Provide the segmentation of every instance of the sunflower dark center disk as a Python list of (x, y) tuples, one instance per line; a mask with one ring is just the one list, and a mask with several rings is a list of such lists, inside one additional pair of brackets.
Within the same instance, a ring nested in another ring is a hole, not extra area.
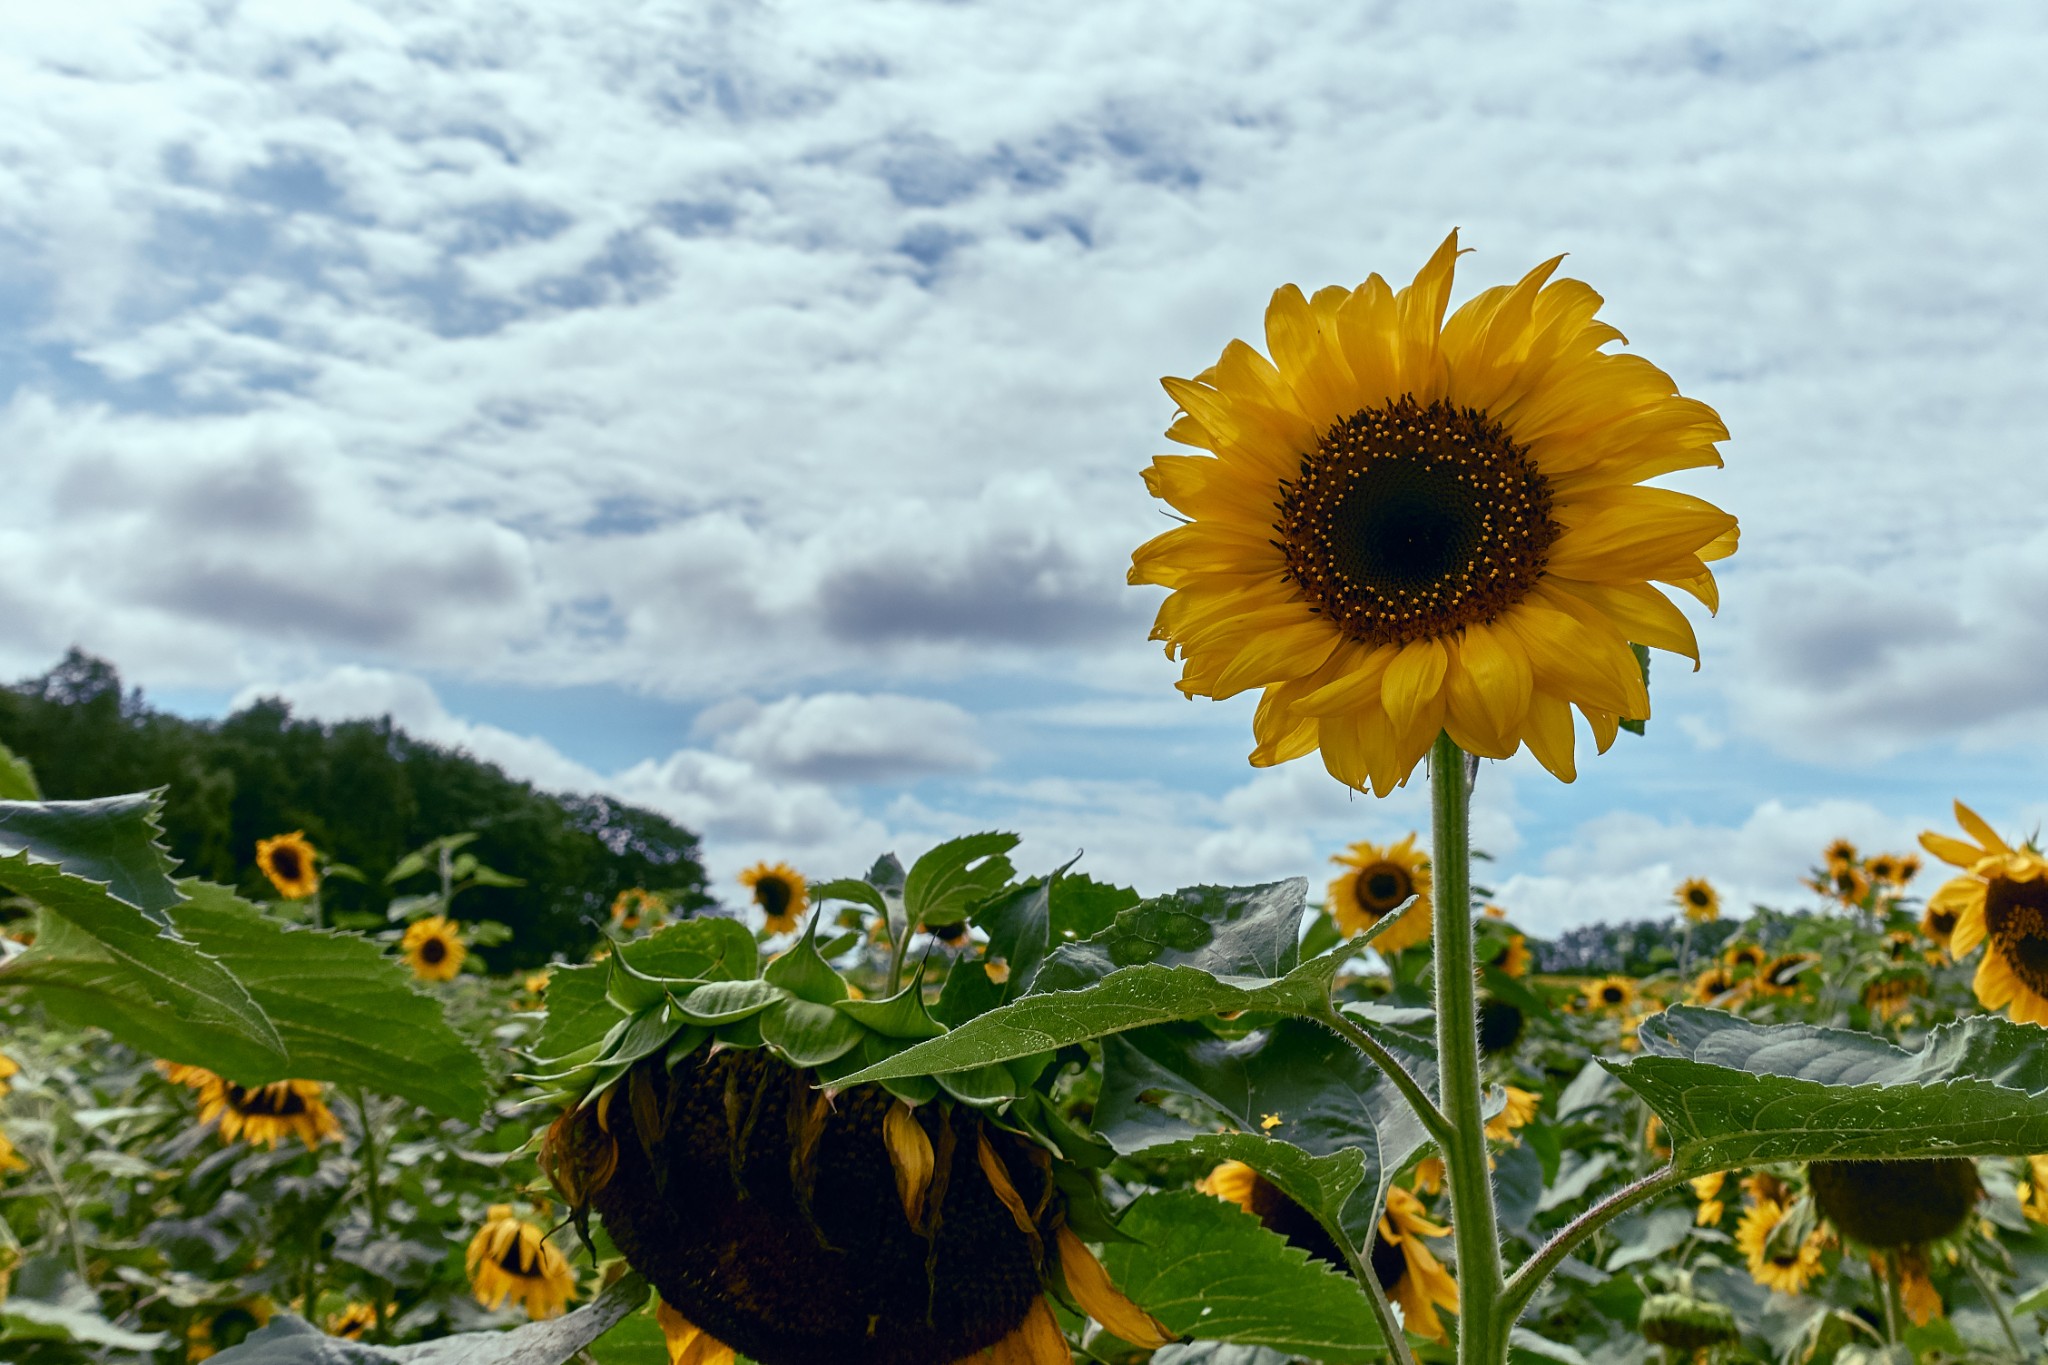
[(1953, 933), (1958, 918), (1955, 913), (1946, 910), (1930, 912), (1928, 919), (1929, 926), (1937, 934), (1945, 937)]
[(1434, 636), (1493, 619), (1535, 587), (1561, 528), (1550, 519), (1551, 497), (1547, 481), (1501, 426), (1474, 409), (1458, 409), (1440, 400), (1425, 407), (1407, 398), (1354, 414), (1331, 427), (1300, 465), (1300, 476), (1283, 494), (1275, 527), (1292, 576), (1321, 610), (1352, 638), (1374, 646)]
[(448, 949), (446, 943), (438, 938), (429, 938), (420, 947), (420, 959), (428, 965), (438, 965), (448, 957)]
[(1708, 893), (1704, 890), (1695, 888), (1687, 894), (1692, 905), (1703, 907), (1709, 903)]
[(1375, 915), (1382, 915), (1404, 903), (1413, 892), (1413, 884), (1407, 870), (1398, 864), (1384, 861), (1368, 865), (1356, 877), (1357, 898), (1361, 908)]
[(291, 1086), (279, 1084), (267, 1085), (251, 1090), (234, 1083), (228, 1083), (225, 1094), (230, 1105), (241, 1114), (280, 1117), (292, 1117), (306, 1112), (305, 1100)]
[(1964, 1157), (1891, 1161), (1857, 1160), (1812, 1162), (1808, 1168), (1809, 1182), (1818, 1207), (1846, 1237), (1869, 1248), (1892, 1248), (1923, 1244), (1948, 1236), (1962, 1227), (1982, 1193), (1974, 1162)]
[(1603, 989), (1602, 998), (1605, 1003), (1614, 1004), (1620, 1003), (1624, 997), (1623, 993), (1620, 988), (1611, 986)]
[(1400, 1246), (1387, 1240), (1385, 1235), (1375, 1230), (1370, 1263), (1375, 1276), (1383, 1290), (1391, 1291), (1407, 1271), (1407, 1260)]
[(754, 888), (756, 901), (768, 916), (780, 916), (786, 913), (793, 899), (792, 888), (778, 877), (763, 877)]
[(2048, 878), (2020, 882), (2001, 877), (1991, 879), (1986, 889), (1985, 927), (1995, 947), (2024, 986), (2036, 996), (2048, 997)]
[(303, 872), (300, 856), (296, 850), (288, 848), (280, 848), (272, 851), (271, 858), (272, 866), (279, 879), (290, 882), (299, 880)]

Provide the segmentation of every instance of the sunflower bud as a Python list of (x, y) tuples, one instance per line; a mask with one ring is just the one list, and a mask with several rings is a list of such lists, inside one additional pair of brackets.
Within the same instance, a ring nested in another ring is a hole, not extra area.
[(1647, 1341), (1683, 1353), (1704, 1351), (1735, 1344), (1740, 1340), (1740, 1331), (1733, 1313), (1724, 1305), (1683, 1293), (1661, 1293), (1646, 1298), (1639, 1313), (1638, 1330)]

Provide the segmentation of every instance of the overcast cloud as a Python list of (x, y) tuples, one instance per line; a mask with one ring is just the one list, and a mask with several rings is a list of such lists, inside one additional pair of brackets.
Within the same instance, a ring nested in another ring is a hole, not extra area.
[[(1789, 899), (1810, 847), (1836, 832), (1901, 842), (1960, 790), (2009, 823), (2039, 809), (2048, 724), (2047, 426), (2048, 134), (2048, 11), (1993, 3), (1668, 4), (1266, 5), (643, 4), (604, 12), (564, 3), (86, 3), (0, 19), (0, 669), (36, 673), (76, 642), (198, 710), (270, 690), (321, 716), (389, 713), (545, 784), (609, 786), (701, 828), (717, 875), (767, 855), (829, 874), (972, 827), (1017, 827), (1040, 864), (1085, 847), (1095, 872), (1145, 884), (1319, 874), (1339, 841), (1412, 828), (1419, 798), (1353, 799), (1308, 767), (1252, 773), (1244, 707), (1180, 703), (1146, 627), (1154, 596), (1122, 586), (1130, 547), (1164, 525), (1136, 478), (1172, 411), (1156, 377), (1199, 371), (1232, 335), (1255, 338), (1269, 289), (1410, 274), (1452, 225), (1466, 233), (1465, 293), (1564, 250), (1635, 346), (1725, 415), (1729, 469), (1686, 482), (1742, 516), (1745, 534), (1699, 676), (1661, 667), (1652, 734), (1566, 790), (1513, 763), (1480, 788), (1501, 891), (1548, 925), (1655, 908), (1680, 875)], [(444, 696), (596, 685), (673, 703), (679, 720), (624, 762), (596, 760), (579, 722), (460, 712)]]

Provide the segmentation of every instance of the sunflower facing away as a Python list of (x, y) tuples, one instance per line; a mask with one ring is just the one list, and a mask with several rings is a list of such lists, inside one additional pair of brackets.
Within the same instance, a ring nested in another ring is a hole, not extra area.
[(1486, 961), (1486, 965), (1515, 978), (1525, 977), (1530, 970), (1532, 959), (1525, 935), (1514, 934), (1509, 936), (1502, 946)]
[(2006, 1009), (2015, 1022), (2048, 1024), (2048, 866), (2037, 849), (2007, 845), (1980, 816), (1959, 801), (1954, 806), (1957, 821), (1976, 843), (1930, 831), (1922, 834), (1920, 843), (1931, 853), (1969, 874), (1947, 882), (1930, 898), (1926, 912), (1930, 919), (1939, 908), (1955, 915), (1947, 948), (1958, 959), (1983, 943), (1987, 949), (1974, 977), (1974, 992), (1987, 1010)]
[(1345, 870), (1328, 885), (1329, 910), (1340, 932), (1348, 936), (1365, 931), (1414, 896), (1417, 900), (1400, 921), (1373, 942), (1382, 953), (1392, 953), (1430, 940), (1432, 925), (1432, 879), (1428, 855), (1415, 847), (1416, 834), (1411, 833), (1398, 842), (1384, 847), (1365, 841), (1354, 843), (1345, 853), (1333, 856), (1331, 861)]
[(1706, 562), (1735, 551), (1737, 521), (1704, 500), (1641, 483), (1674, 471), (1722, 464), (1715, 444), (1728, 435), (1717, 415), (1640, 357), (1602, 352), (1622, 335), (1594, 317), (1602, 298), (1580, 281), (1551, 278), (1562, 257), (1540, 264), (1515, 285), (1488, 288), (1445, 319), (1459, 247), (1453, 231), (1408, 287), (1396, 291), (1376, 274), (1356, 289), (1276, 290), (1265, 316), (1269, 358), (1237, 340), (1200, 376), (1162, 381), (1181, 411), (1166, 435), (1210, 454), (1157, 457), (1145, 474), (1148, 489), (1188, 519), (1135, 551), (1129, 581), (1170, 588), (1151, 635), (1183, 662), (1182, 692), (1219, 699), (1262, 688), (1251, 762), (1266, 767), (1320, 750), (1327, 769), (1347, 785), (1384, 794), (1406, 779), (1441, 729), (1471, 754), (1505, 759), (1525, 744), (1561, 780), (1575, 777), (1573, 706), (1585, 715), (1603, 752), (1623, 719), (1646, 718), (1650, 700), (1630, 642), (1698, 657), (1693, 628), (1656, 584), (1681, 589), (1715, 609), (1718, 593)]
[(242, 1086), (201, 1067), (158, 1061), (157, 1068), (172, 1083), (186, 1086), (198, 1092), (200, 1125), (218, 1120), (221, 1140), (228, 1143), (241, 1139), (273, 1149), (287, 1137), (296, 1136), (309, 1148), (316, 1148), (327, 1138), (340, 1138), (340, 1126), (323, 1101), (325, 1087), (321, 1082), (291, 1079), (253, 1087)]
[(401, 948), (418, 979), (430, 981), (448, 981), (459, 974), (469, 952), (456, 923), (442, 915), (424, 917), (410, 924), (404, 933)]
[(510, 1298), (520, 1301), (530, 1320), (558, 1316), (576, 1292), (575, 1274), (563, 1254), (549, 1242), (543, 1228), (516, 1216), (512, 1206), (500, 1204), (488, 1208), (486, 1221), (470, 1242), (466, 1256), (467, 1271), (477, 1302), (487, 1309), (498, 1309)]
[(259, 841), (256, 848), (257, 865), (283, 898), (290, 900), (306, 899), (318, 891), (320, 880), (317, 864), (317, 851), (300, 830)]
[(1675, 896), (1687, 919), (1696, 922), (1710, 922), (1718, 919), (1720, 911), (1719, 895), (1710, 882), (1702, 878), (1693, 878), (1683, 883), (1675, 892)]
[(793, 932), (799, 925), (803, 912), (808, 906), (808, 884), (801, 874), (784, 863), (770, 864), (763, 862), (739, 874), (738, 882), (752, 890), (755, 904), (762, 909), (766, 931), (772, 934)]

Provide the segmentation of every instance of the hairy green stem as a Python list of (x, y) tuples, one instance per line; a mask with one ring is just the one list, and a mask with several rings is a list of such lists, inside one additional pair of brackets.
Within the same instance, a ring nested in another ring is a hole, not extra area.
[[(373, 1241), (381, 1239), (386, 1230), (385, 1211), (381, 1181), (381, 1154), (377, 1139), (377, 1127), (365, 1090), (358, 1085), (352, 1092), (361, 1132), (360, 1140)], [(380, 1278), (375, 1291), (374, 1309), (376, 1340), (389, 1340), (386, 1318), (388, 1298)], [(313, 1311), (310, 1300), (306, 1309), (309, 1314)]]
[(1623, 1213), (1679, 1184), (1682, 1178), (1668, 1166), (1605, 1197), (1557, 1232), (1538, 1252), (1506, 1281), (1500, 1304), (1504, 1320), (1511, 1323), (1517, 1317), (1538, 1288), (1572, 1251), (1601, 1227)]
[(1348, 1233), (1334, 1221), (1316, 1216), (1332, 1242), (1342, 1250), (1351, 1273), (1365, 1292), (1372, 1311), (1385, 1339), (1395, 1365), (1417, 1365), (1402, 1324), (1397, 1320), (1386, 1294), (1369, 1262), (1361, 1257), (1352, 1245)]
[(1310, 1016), (1344, 1038), (1365, 1055), (1391, 1080), (1418, 1117), (1431, 1138), (1442, 1148), (1451, 1141), (1451, 1123), (1420, 1084), (1393, 1053), (1367, 1030), (1345, 1017), (1334, 1007)]
[(1485, 1134), (1476, 1009), (1476, 966), (1470, 890), (1470, 774), (1465, 753), (1446, 733), (1438, 735), (1430, 755), (1433, 832), (1432, 857), (1436, 1028), (1442, 1109), (1450, 1131), (1441, 1146), (1451, 1200), (1459, 1286), (1459, 1365), (1498, 1365), (1506, 1359), (1508, 1324), (1499, 1310), (1503, 1287), (1500, 1243)]

